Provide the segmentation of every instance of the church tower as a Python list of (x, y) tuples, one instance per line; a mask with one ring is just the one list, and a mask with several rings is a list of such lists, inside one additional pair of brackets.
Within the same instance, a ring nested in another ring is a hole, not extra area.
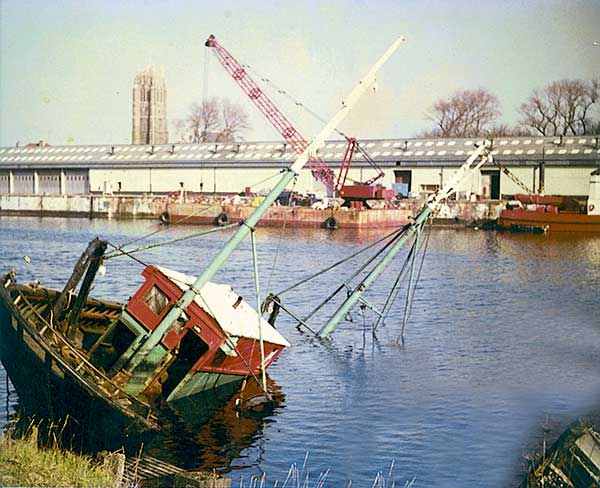
[(132, 144), (168, 144), (168, 138), (166, 108), (166, 90), (163, 71), (152, 68), (138, 70), (135, 78), (133, 92), (133, 112), (132, 135)]

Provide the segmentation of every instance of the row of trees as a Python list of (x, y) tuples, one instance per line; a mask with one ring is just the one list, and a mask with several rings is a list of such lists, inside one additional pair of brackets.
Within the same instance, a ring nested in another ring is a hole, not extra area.
[(496, 136), (537, 135), (541, 136), (600, 134), (600, 117), (591, 115), (598, 106), (598, 99), (600, 95), (600, 81), (568, 80), (551, 81), (545, 88), (534, 90), (527, 100), (518, 107), (521, 117), (517, 125), (512, 127), (498, 122), (501, 113), (499, 99), (492, 93), (485, 89), (467, 90), (458, 91), (448, 98), (437, 101), (425, 115), (434, 123), (434, 127), (420, 134), (423, 137), (482, 137), (487, 135)]
[[(423, 137), (469, 137), (539, 135), (543, 136), (600, 134), (600, 114), (598, 110), (600, 91), (600, 80), (566, 80), (552, 81), (542, 89), (536, 89), (519, 108), (521, 118), (515, 126), (500, 123), (501, 107), (498, 97), (486, 89), (462, 90), (456, 92), (447, 98), (438, 100), (425, 115), (434, 123), (434, 127), (419, 134)], [(188, 117), (175, 123), (177, 142), (188, 143), (211, 142), (230, 142), (242, 139), (243, 132), (249, 128), (248, 115), (242, 107), (225, 99), (211, 98), (191, 106)]]

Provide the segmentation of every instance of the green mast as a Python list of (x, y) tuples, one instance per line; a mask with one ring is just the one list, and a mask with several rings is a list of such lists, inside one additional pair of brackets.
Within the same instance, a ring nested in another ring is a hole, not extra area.
[[(485, 140), (473, 153), (455, 174), (447, 185), (441, 191), (429, 198), (426, 204), (406, 231), (388, 251), (378, 264), (372, 269), (364, 279), (348, 296), (324, 326), (318, 333), (319, 337), (326, 338), (334, 329), (361, 297), (387, 267), (408, 240), (416, 233), (420, 232), (430, 215), (436, 210), (440, 203), (457, 189), (475, 170), (480, 168), (486, 161), (490, 160), (489, 149), (491, 145)], [(474, 167), (473, 165), (479, 157), (479, 161)]]
[(207, 282), (213, 277), (233, 252), (255, 227), (267, 210), (285, 188), (299, 172), (307, 162), (311, 156), (316, 154), (317, 150), (324, 145), (325, 140), (346, 116), (358, 100), (375, 81), (375, 74), (406, 39), (400, 36), (387, 50), (352, 91), (347, 98), (342, 101), (342, 107), (326, 126), (322, 129), (305, 150), (285, 172), (279, 181), (255, 211), (242, 223), (236, 232), (214, 258), (191, 286), (175, 304), (135, 354), (131, 358), (126, 369), (130, 372), (134, 371), (160, 342), (166, 333), (182, 314)]

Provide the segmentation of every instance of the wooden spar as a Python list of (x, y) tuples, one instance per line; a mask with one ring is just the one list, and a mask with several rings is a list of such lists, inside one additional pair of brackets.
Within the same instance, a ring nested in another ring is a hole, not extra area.
[(376, 73), (406, 39), (401, 37), (396, 40), (378, 60), (342, 103), (342, 107), (295, 161), (284, 173), (280, 180), (251, 215), (242, 223), (237, 231), (213, 259), (190, 287), (174, 305), (154, 330), (147, 340), (130, 360), (127, 369), (130, 373), (142, 363), (151, 350), (156, 347), (170, 328), (177, 320), (194, 299), (203, 287), (215, 274), (233, 252), (255, 227), (267, 210), (285, 188), (305, 165), (311, 155), (316, 154), (317, 150), (324, 145), (325, 140), (347, 115), (358, 100), (374, 82)]
[(101, 241), (97, 238), (91, 241), (86, 249), (82, 254), (75, 265), (72, 273), (63, 290), (57, 299), (52, 309), (52, 313), (55, 320), (60, 320), (65, 307), (65, 303), (69, 294), (74, 292), (89, 264), (90, 257), (94, 254), (98, 246), (101, 245)]
[(87, 259), (88, 268), (73, 308), (68, 317), (67, 335), (76, 324), (89, 294), (95, 276), (101, 263), (101, 259), (107, 247), (107, 241), (98, 241), (91, 256)]
[[(416, 233), (418, 233), (425, 224), (430, 215), (437, 209), (443, 199), (454, 193), (457, 189), (473, 172), (481, 167), (490, 157), (489, 152), (490, 144), (485, 140), (473, 153), (461, 167), (455, 173), (448, 184), (439, 192), (431, 196), (416, 218), (400, 238), (387, 252), (381, 260), (367, 275), (364, 279), (347, 297), (333, 315), (319, 332), (319, 337), (326, 338), (335, 328), (367, 290), (387, 267), (406, 242)], [(473, 167), (473, 163), (479, 158), (479, 162)]]

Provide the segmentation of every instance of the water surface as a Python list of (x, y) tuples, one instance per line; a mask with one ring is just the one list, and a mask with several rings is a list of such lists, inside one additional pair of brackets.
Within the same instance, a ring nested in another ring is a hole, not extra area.
[[(375, 338), (364, 328), (372, 322), (370, 314), (353, 313), (354, 322), (345, 322), (333, 333), (331, 345), (321, 343), (284, 314), (277, 325), (292, 344), (268, 371), (283, 398), (273, 414), (264, 419), (216, 417), (209, 425), (169, 433), (147, 449), (153, 454), (188, 468), (220, 468), (236, 479), (267, 471), (269, 480), (283, 479), (291, 463), (301, 463), (308, 451), (311, 479), (328, 469), (329, 486), (341, 486), (350, 478), (356, 486), (370, 486), (377, 471), (386, 471), (393, 460), (395, 477), (400, 482), (416, 478), (415, 486), (457, 487), (502, 486), (513, 483), (542, 425), (550, 420), (558, 427), (600, 408), (600, 325), (598, 301), (600, 286), (600, 237), (512, 234), (433, 229), (403, 345), (398, 339), (403, 315), (403, 293)], [(20, 282), (39, 279), (47, 286), (61, 288), (88, 241), (97, 235), (119, 245), (160, 228), (153, 222), (120, 222), (97, 220), (0, 217), (0, 273), (15, 267)], [(280, 290), (310, 273), (348, 255), (383, 232), (260, 229), (257, 234), (262, 290)], [(197, 274), (230, 234), (216, 234), (139, 254), (141, 261), (166, 266), (190, 274)], [(125, 302), (141, 282), (141, 264), (125, 257), (107, 262), (107, 274), (97, 280), (92, 295)], [(357, 260), (281, 298), (294, 310), (303, 316), (357, 266)], [(230, 284), (254, 305), (250, 243), (245, 243), (213, 280)], [(368, 296), (374, 302), (381, 304), (403, 261), (401, 255)], [(202, 227), (169, 227), (148, 241), (180, 237)], [(0, 425), (14, 408), (15, 396), (2, 387)], [(311, 324), (317, 329), (325, 322), (321, 315)], [(0, 370), (1, 385), (6, 382), (4, 370)]]

